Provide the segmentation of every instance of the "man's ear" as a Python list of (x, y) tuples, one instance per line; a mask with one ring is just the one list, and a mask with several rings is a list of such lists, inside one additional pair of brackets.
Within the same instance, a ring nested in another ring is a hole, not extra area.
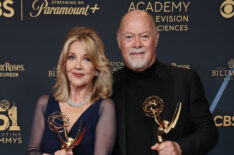
[(120, 44), (120, 36), (119, 31), (116, 35), (118, 44), (119, 49), (121, 45)]

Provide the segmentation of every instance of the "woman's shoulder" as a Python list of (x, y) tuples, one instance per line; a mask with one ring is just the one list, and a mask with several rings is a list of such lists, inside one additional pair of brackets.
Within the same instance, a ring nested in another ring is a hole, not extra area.
[(114, 105), (114, 101), (110, 98), (105, 98), (107, 99), (102, 99), (101, 104), (104, 105), (110, 105), (108, 106)]
[(105, 110), (109, 111), (107, 110), (113, 111), (115, 107), (114, 102), (111, 98), (105, 98), (107, 99), (102, 99), (101, 103), (100, 107), (101, 106), (100, 110), (102, 111), (104, 110), (107, 111)]
[(45, 95), (40, 96), (37, 101), (37, 108), (43, 109), (42, 110), (44, 113), (45, 111), (47, 106), (50, 96), (49, 94), (45, 94)]
[(50, 95), (49, 94), (45, 94), (41, 96), (38, 98), (38, 103), (43, 104), (47, 103), (50, 97)]

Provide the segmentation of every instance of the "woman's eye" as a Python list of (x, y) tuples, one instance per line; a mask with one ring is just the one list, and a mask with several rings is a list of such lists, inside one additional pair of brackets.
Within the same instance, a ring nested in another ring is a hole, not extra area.
[(89, 61), (91, 60), (87, 57), (85, 57), (84, 59), (85, 61)]
[(74, 60), (76, 58), (74, 56), (70, 55), (69, 57), (68, 55), (68, 60)]

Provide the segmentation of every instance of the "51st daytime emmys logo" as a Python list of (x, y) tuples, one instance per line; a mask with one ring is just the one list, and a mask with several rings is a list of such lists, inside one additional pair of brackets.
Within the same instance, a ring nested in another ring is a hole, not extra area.
[(232, 18), (234, 15), (234, 0), (226, 0), (221, 4), (220, 9), (220, 13), (223, 17), (229, 19), (227, 18)]
[(15, 12), (14, 7), (13, 9), (14, 1), (12, 0), (1, 0), (0, 3), (0, 17), (3, 17), (10, 18), (14, 16)]
[(97, 13), (100, 9), (100, 7), (97, 2), (96, 4), (94, 1), (90, 1), (90, 4), (84, 4), (86, 3), (85, 1), (73, 0), (34, 0), (32, 4), (32, 9), (30, 12), (30, 16), (34, 18), (35, 18), (41, 15), (41, 14), (46, 15), (79, 15), (88, 16), (88, 15)]
[(0, 144), (10, 144), (12, 143), (17, 144), (21, 144), (22, 142), (22, 137), (20, 132), (21, 130), (19, 125), (18, 127), (17, 107), (14, 102), (12, 106), (9, 101), (5, 99), (4, 99), (0, 101)]
[(190, 17), (189, 18), (190, 1), (188, 0), (140, 0), (136, 0), (131, 2), (130, 2), (129, 6), (128, 11), (140, 9), (145, 11), (153, 15), (159, 31), (189, 31), (189, 25)]

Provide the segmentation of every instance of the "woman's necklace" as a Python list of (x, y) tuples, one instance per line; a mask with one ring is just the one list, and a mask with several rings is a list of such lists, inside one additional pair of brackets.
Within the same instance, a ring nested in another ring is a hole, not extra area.
[(76, 103), (71, 102), (71, 100), (69, 99), (67, 99), (67, 102), (70, 106), (75, 107), (79, 107), (85, 104), (86, 104), (90, 97), (90, 95), (88, 95), (82, 102)]

